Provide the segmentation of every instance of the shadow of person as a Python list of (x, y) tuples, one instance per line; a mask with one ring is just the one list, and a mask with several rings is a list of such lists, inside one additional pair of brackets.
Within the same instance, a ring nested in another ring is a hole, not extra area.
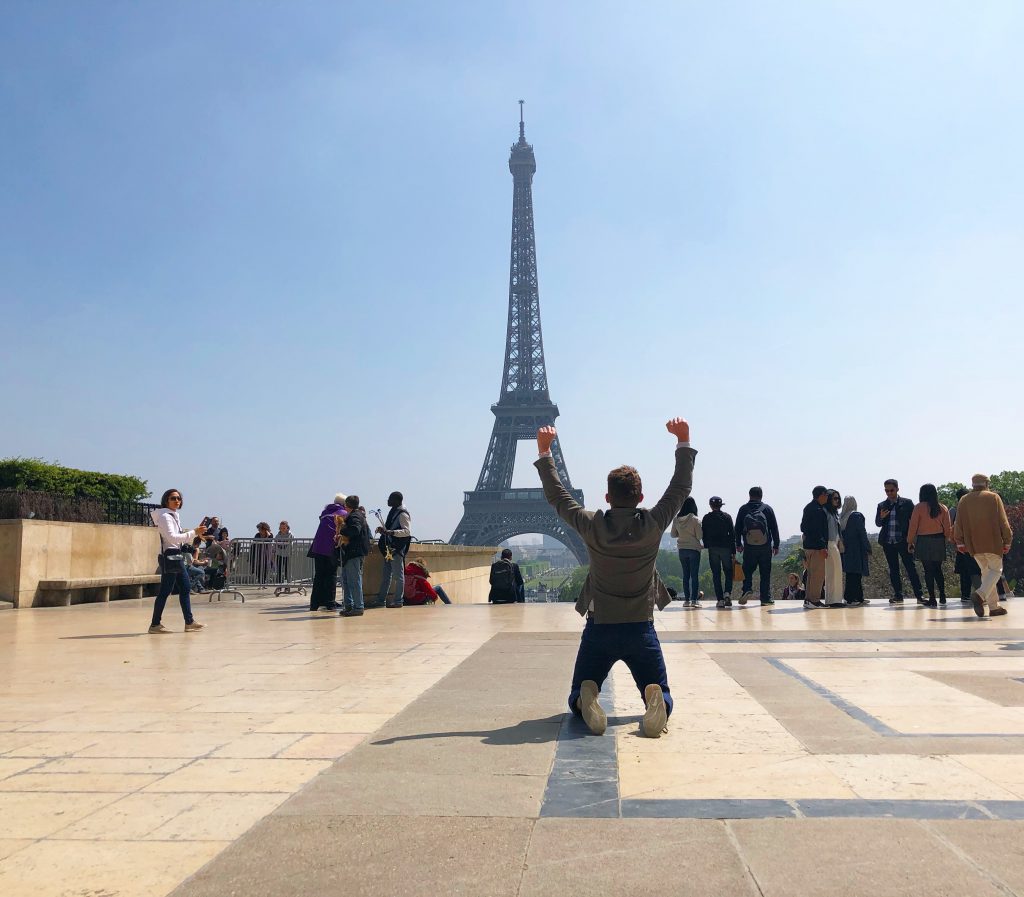
[(540, 719), (524, 720), (514, 725), (492, 730), (476, 730), (432, 732), (386, 738), (371, 742), (372, 745), (389, 745), (409, 741), (446, 738), (471, 738), (480, 739), (483, 744), (504, 746), (551, 743), (557, 741), (564, 714), (559, 714)]

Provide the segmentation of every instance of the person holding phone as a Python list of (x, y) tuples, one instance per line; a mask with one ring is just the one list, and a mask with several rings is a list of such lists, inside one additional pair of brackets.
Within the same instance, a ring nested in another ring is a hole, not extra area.
[(151, 511), (151, 518), (159, 531), (161, 544), (161, 553), (159, 557), (161, 580), (149, 630), (149, 634), (164, 634), (172, 632), (162, 625), (161, 618), (168, 596), (177, 588), (186, 632), (198, 631), (205, 627), (193, 619), (190, 601), (191, 584), (182, 546), (191, 543), (196, 536), (202, 537), (207, 529), (202, 523), (193, 530), (185, 531), (181, 528), (179, 513), (183, 503), (182, 492), (177, 489), (169, 489), (162, 495), (160, 507)]

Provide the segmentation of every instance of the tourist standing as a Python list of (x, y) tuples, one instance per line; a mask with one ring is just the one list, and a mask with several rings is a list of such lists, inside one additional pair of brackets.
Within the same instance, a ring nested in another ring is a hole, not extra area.
[(314, 560), (314, 575), (310, 600), (310, 611), (318, 610), (329, 611), (338, 609), (336, 601), (339, 556), (336, 552), (337, 518), (348, 516), (344, 504), (347, 496), (338, 492), (333, 502), (326, 505), (320, 514), (318, 527), (307, 555)]
[(194, 621), (190, 601), (190, 578), (186, 569), (182, 547), (194, 538), (205, 534), (205, 527), (201, 524), (193, 530), (183, 531), (180, 524), (179, 511), (183, 504), (182, 492), (176, 489), (169, 489), (162, 495), (160, 507), (151, 511), (151, 517), (159, 532), (161, 547), (160, 563), (161, 579), (148, 632), (152, 634), (162, 634), (171, 632), (161, 624), (162, 615), (168, 596), (177, 589), (186, 632), (201, 630), (204, 626)]
[(827, 515), (828, 553), (825, 560), (825, 593), (824, 601), (827, 607), (845, 607), (843, 592), (842, 553), (840, 547), (840, 526), (839, 513), (841, 509), (842, 497), (837, 490), (832, 489), (827, 492), (828, 499), (824, 507)]
[(547, 500), (562, 519), (580, 535), (588, 551), (590, 570), (575, 606), (578, 613), (587, 618), (578, 652), (568, 702), (572, 714), (582, 717), (592, 733), (603, 735), (608, 719), (598, 700), (599, 691), (613, 665), (621, 659), (628, 667), (646, 705), (640, 728), (646, 737), (661, 737), (672, 709), (664, 657), (653, 620), (654, 608), (665, 609), (671, 599), (655, 568), (662, 536), (691, 489), (695, 452), (689, 445), (689, 423), (678, 417), (665, 425), (676, 440), (675, 469), (667, 490), (653, 509), (638, 508), (643, 497), (641, 479), (635, 468), (624, 465), (608, 473), (608, 510), (589, 511), (580, 506), (560, 481), (550, 450), (557, 433), (554, 427), (542, 427), (537, 434), (539, 457), (536, 464)]
[[(907, 532), (908, 549), (922, 565), (928, 596), (927, 606), (934, 607), (946, 604), (945, 580), (942, 566), (946, 556), (946, 543), (953, 541), (952, 523), (947, 507), (939, 502), (937, 489), (934, 484), (927, 483), (921, 486), (919, 493), (919, 502), (913, 509)], [(938, 604), (936, 600), (936, 584), (938, 588)]]
[[(407, 555), (411, 541), (411, 517), (409, 511), (403, 507), (403, 493), (394, 490), (388, 497), (389, 512), (383, 526), (378, 526), (375, 531), (380, 535), (379, 548), (385, 557), (380, 588), (375, 605), (393, 608), (403, 607), (404, 579), (404, 571)], [(392, 602), (387, 601), (392, 579), (395, 583), (395, 593)], [(391, 560), (386, 559), (389, 550), (391, 555)]]
[(803, 510), (801, 523), (802, 543), (807, 571), (805, 591), (805, 606), (822, 607), (821, 597), (826, 578), (827, 563), (829, 552), (829, 515), (825, 508), (830, 493), (826, 487), (819, 485), (812, 489), (812, 499)]
[[(954, 571), (959, 576), (960, 599), (963, 604), (971, 604), (971, 591), (980, 585), (981, 577), (980, 569), (969, 553), (957, 551), (955, 556)], [(962, 487), (955, 494), (956, 503), (972, 490)], [(955, 503), (949, 510), (951, 522), (954, 526), (958, 509)]]
[(682, 570), (683, 600), (684, 606), (699, 607), (703, 593), (699, 591), (699, 574), (703, 533), (701, 524), (696, 517), (697, 507), (695, 500), (691, 496), (686, 498), (671, 528), (671, 535), (677, 539), (677, 548)]
[(980, 585), (971, 595), (976, 616), (983, 617), (987, 602), (990, 616), (1006, 615), (1007, 610), (999, 606), (997, 584), (1002, 575), (1003, 557), (1009, 551), (1013, 535), (1001, 497), (988, 489), (990, 479), (982, 474), (976, 474), (972, 479), (972, 491), (959, 500), (954, 529), (954, 535), (958, 551), (965, 551), (973, 557), (982, 573)]
[(754, 570), (759, 570), (761, 605), (772, 605), (771, 590), (771, 565), (773, 555), (778, 553), (780, 541), (778, 525), (773, 509), (762, 501), (763, 493), (761, 487), (754, 486), (749, 489), (749, 501), (738, 509), (735, 527), (735, 540), (737, 552), (743, 554), (743, 584), (739, 603), (744, 606), (752, 594)]
[(343, 608), (339, 614), (344, 617), (358, 617), (364, 614), (363, 573), (364, 561), (369, 552), (371, 543), (368, 524), (364, 510), (361, 506), (358, 495), (349, 495), (344, 502), (347, 515), (339, 533), (340, 557), (342, 566)]
[(707, 549), (713, 584), (716, 597), (716, 607), (722, 608), (732, 607), (731, 596), (735, 558), (735, 532), (732, 517), (722, 510), (723, 500), (718, 496), (712, 496), (709, 502), (711, 511), (702, 518), (701, 523), (704, 544)]
[(902, 579), (899, 566), (901, 559), (907, 574), (914, 594), (919, 603), (924, 603), (922, 588), (914, 560), (908, 548), (907, 536), (914, 505), (910, 500), (899, 496), (898, 491), (898, 482), (894, 479), (887, 479), (884, 484), (886, 499), (877, 505), (875, 523), (880, 529), (878, 540), (883, 549), (889, 570), (890, 578), (894, 594), (889, 600), (889, 604), (902, 604), (904, 600)]
[(254, 577), (257, 584), (264, 585), (268, 582), (273, 538), (271, 528), (267, 522), (260, 522), (257, 526), (257, 531), (251, 541), (250, 554), (250, 572)]
[(844, 595), (847, 606), (854, 607), (862, 606), (867, 603), (863, 591), (863, 577), (869, 575), (869, 558), (871, 554), (871, 545), (866, 532), (866, 520), (863, 514), (858, 511), (856, 499), (852, 496), (846, 496), (840, 515), (841, 538), (843, 543), (842, 568), (845, 575), (845, 586)]
[(288, 521), (282, 520), (279, 524), (279, 532), (273, 537), (276, 566), (276, 582), (280, 584), (288, 581), (289, 573), (289, 564), (291, 545), (294, 539)]

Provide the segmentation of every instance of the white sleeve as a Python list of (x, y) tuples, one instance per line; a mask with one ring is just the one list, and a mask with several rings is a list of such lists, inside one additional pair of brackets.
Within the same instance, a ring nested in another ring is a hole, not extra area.
[(158, 515), (157, 524), (164, 547), (177, 547), (191, 541), (194, 535), (193, 531), (182, 531), (179, 525), (171, 513)]

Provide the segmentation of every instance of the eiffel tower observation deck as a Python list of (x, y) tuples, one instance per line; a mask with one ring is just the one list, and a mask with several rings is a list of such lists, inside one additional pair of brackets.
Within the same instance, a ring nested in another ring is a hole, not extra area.
[[(549, 395), (541, 325), (532, 190), (536, 163), (533, 146), (526, 142), (521, 100), (518, 141), (511, 147), (508, 165), (513, 178), (513, 205), (506, 346), (500, 397), (491, 409), (496, 419), (476, 488), (465, 493), (463, 517), (451, 539), (452, 544), (495, 545), (517, 535), (532, 533), (550, 535), (567, 546), (580, 563), (586, 563), (586, 550), (580, 538), (560, 520), (547, 503), (540, 488), (511, 488), (518, 442), (535, 439), (538, 427), (553, 425), (560, 412)], [(583, 492), (573, 489), (558, 439), (551, 450), (561, 481), (582, 505)]]

